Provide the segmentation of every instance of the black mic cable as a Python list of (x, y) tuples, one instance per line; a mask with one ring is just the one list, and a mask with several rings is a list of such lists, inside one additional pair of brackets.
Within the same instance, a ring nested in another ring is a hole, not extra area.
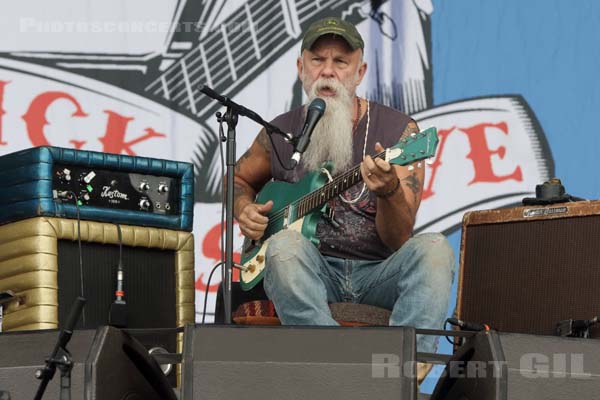
[(462, 330), (467, 331), (487, 331), (491, 330), (490, 326), (486, 324), (474, 322), (465, 321), (455, 318), (449, 318), (445, 321), (450, 324), (454, 326), (458, 327)]
[[(76, 207), (77, 230), (78, 250), (79, 261), (80, 283), (80, 297), (85, 299), (84, 290), (84, 276), (82, 256), (81, 231), (80, 222), (81, 222), (80, 215), (80, 207), (79, 200), (76, 194), (72, 191), (63, 191), (53, 190), (53, 196), (55, 199), (68, 200), (73, 200)], [(82, 308), (81, 313), (83, 328), (85, 328), (86, 324), (86, 315), (85, 308)]]

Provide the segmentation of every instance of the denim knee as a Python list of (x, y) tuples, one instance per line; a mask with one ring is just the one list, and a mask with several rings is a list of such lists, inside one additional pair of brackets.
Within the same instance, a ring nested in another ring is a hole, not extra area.
[(269, 259), (277, 259), (277, 261), (288, 261), (296, 256), (305, 239), (299, 232), (290, 229), (286, 229), (278, 232), (270, 238), (266, 251), (266, 255), (267, 263)]
[(445, 236), (439, 233), (424, 233), (415, 236), (406, 243), (410, 248), (412, 255), (418, 260), (419, 268), (423, 268), (427, 269), (426, 273), (433, 278), (434, 276), (439, 285), (443, 282), (451, 285), (454, 278), (455, 262), (455, 257), (454, 252)]
[(310, 251), (307, 246), (314, 246), (298, 232), (291, 230), (282, 230), (270, 238), (266, 252), (265, 286), (270, 286), (274, 284), (281, 287), (288, 287), (293, 285), (297, 280), (301, 279), (306, 272), (306, 267), (311, 268), (314, 263), (310, 262)]

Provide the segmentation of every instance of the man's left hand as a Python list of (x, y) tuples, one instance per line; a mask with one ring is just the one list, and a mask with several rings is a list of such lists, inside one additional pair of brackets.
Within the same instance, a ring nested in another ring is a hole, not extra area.
[[(368, 155), (364, 157), (360, 167), (362, 177), (368, 189), (377, 195), (381, 195), (391, 191), (398, 185), (398, 178), (395, 170), (390, 163), (380, 158), (373, 158)], [(385, 150), (381, 144), (378, 141), (375, 145), (376, 154), (378, 154)]]

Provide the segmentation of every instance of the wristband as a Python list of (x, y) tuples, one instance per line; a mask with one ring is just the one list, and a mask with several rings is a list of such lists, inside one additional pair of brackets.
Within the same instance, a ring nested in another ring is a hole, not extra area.
[(379, 194), (380, 193), (375, 193), (376, 197), (381, 198), (385, 198), (383, 199), (390, 197), (398, 191), (400, 187), (400, 180), (401, 179), (397, 178), (397, 182), (396, 186), (392, 189), (386, 192)]

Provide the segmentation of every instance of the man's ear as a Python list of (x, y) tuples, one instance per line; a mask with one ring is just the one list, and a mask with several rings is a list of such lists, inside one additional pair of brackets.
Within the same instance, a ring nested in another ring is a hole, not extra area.
[(303, 73), (303, 66), (302, 53), (297, 59), (297, 63), (298, 77), (300, 81), (302, 81)]
[(363, 61), (359, 68), (358, 73), (358, 77), (356, 85), (359, 86), (362, 81), (366, 73), (367, 69), (367, 63)]

